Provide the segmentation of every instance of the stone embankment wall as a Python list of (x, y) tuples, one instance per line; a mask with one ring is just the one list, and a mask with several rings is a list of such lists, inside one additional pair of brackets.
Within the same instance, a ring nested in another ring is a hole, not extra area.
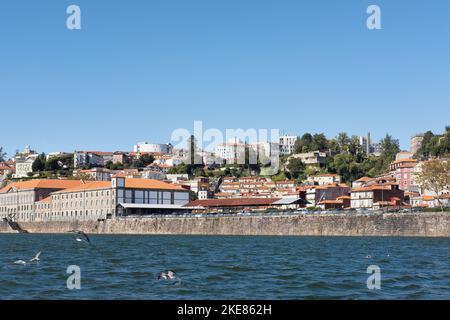
[[(370, 214), (348, 215), (315, 215), (275, 216), (198, 217), (182, 218), (183, 217), (163, 218), (123, 219), (102, 221), (46, 222), (36, 222), (20, 223), (21, 227), (31, 233), (63, 233), (73, 229), (79, 229), (92, 234), (154, 234), (207, 235), (267, 235), (290, 236), (409, 236), (432, 237), (450, 237), (450, 213), (419, 213), (417, 214)], [(8, 227), (0, 226), (0, 232), (8, 232)]]
[(4, 222), (0, 222), (0, 233), (17, 233), (17, 231), (15, 231), (7, 224), (9, 223)]

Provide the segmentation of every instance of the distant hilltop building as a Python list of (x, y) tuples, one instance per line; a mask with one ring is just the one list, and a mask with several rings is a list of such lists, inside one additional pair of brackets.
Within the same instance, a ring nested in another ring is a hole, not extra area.
[(314, 151), (305, 153), (294, 154), (289, 158), (296, 158), (301, 160), (305, 165), (310, 166), (323, 167), (326, 163), (327, 153), (325, 152), (321, 152), (317, 150), (318, 151)]
[(309, 176), (308, 179), (308, 183), (311, 183), (317, 185), (322, 185), (339, 184), (341, 183), (341, 179), (340, 175), (334, 174), (330, 174), (326, 173), (324, 174), (318, 174), (313, 176)]
[(173, 146), (170, 143), (166, 144), (160, 144), (144, 142), (140, 142), (133, 146), (133, 152), (138, 153), (157, 153), (172, 154), (173, 150)]
[(365, 154), (369, 155), (374, 155), (379, 156), (381, 153), (381, 145), (378, 143), (373, 143), (370, 132), (368, 132), (366, 136), (360, 136), (359, 138), (359, 142), (362, 149)]
[(424, 138), (424, 134), (417, 134), (411, 137), (410, 145), (410, 149), (411, 153), (415, 154), (421, 148)]
[(289, 155), (293, 153), (294, 151), (295, 142), (297, 141), (298, 137), (294, 135), (284, 135), (280, 136), (280, 143), (279, 150), (281, 155)]
[(28, 174), (33, 172), (32, 167), (33, 163), (38, 156), (37, 152), (31, 149), (29, 145), (28, 144), (22, 152), (17, 152), (13, 159), (13, 160), (15, 164), (15, 174), (13, 174), (13, 178), (23, 178), (28, 177)]
[(84, 166), (90, 166), (95, 167), (100, 166), (104, 166), (106, 162), (113, 160), (114, 152), (88, 151), (74, 151), (74, 167), (77, 168)]

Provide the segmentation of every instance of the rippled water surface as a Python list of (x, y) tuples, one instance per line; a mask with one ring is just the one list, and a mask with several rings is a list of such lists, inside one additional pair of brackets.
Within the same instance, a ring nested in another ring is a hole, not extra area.
[[(400, 299), (450, 299), (450, 239), (414, 238), (277, 237), (174, 236), (121, 236), (111, 235), (91, 236), (92, 245), (75, 241), (73, 235), (0, 235), (0, 299)], [(378, 265), (381, 269), (381, 290), (368, 290), (366, 285), (368, 276), (366, 272), (369, 265)], [(81, 290), (68, 290), (66, 284), (69, 275), (66, 271), (69, 265), (78, 265), (81, 270)], [(180, 281), (157, 281), (158, 272), (168, 269), (175, 271)], [(28, 260), (38, 251), (42, 251), (40, 264), (15, 265), (13, 262), (19, 259)]]

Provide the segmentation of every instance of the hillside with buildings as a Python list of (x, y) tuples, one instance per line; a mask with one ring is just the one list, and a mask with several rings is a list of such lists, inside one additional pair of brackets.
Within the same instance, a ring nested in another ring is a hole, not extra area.
[[(436, 135), (430, 132), (412, 137), (410, 151), (401, 151), (397, 140), (388, 135), (377, 144), (372, 141), (369, 134), (364, 137), (350, 137), (344, 132), (329, 140), (322, 134), (280, 137), (279, 143), (272, 142), (252, 144), (235, 139), (217, 146), (215, 152), (202, 150), (193, 143), (191, 150), (175, 149), (169, 144), (137, 143), (130, 152), (116, 151), (86, 151), (38, 153), (28, 146), (8, 160), (4, 151), (0, 148), (0, 218), (25, 221), (62, 220), (96, 220), (141, 215), (183, 213), (264, 212), (272, 210), (330, 210), (334, 211), (353, 210), (394, 210), (450, 207), (450, 173), (448, 157), (450, 153), (450, 126), (444, 134)], [(279, 160), (276, 174), (266, 175), (263, 170), (271, 165), (266, 160), (275, 154)], [(256, 154), (261, 156), (256, 163), (238, 162), (240, 156), (247, 160)], [(197, 163), (189, 162), (195, 157), (202, 159)]]

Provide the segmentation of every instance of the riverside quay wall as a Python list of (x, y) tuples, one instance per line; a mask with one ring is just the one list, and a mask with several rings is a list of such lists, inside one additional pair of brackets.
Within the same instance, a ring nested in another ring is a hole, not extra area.
[[(234, 216), (202, 217), (155, 217), (105, 220), (105, 221), (70, 221), (26, 222), (20, 223), (20, 227), (30, 233), (64, 233), (70, 230), (79, 229), (91, 234), (138, 234), (161, 235), (255, 235), (294, 236), (407, 236), (430, 237), (450, 237), (450, 213), (426, 213), (408, 214), (390, 213), (388, 214), (324, 214), (262, 216)], [(16, 232), (3, 222), (0, 225), (0, 232)]]

